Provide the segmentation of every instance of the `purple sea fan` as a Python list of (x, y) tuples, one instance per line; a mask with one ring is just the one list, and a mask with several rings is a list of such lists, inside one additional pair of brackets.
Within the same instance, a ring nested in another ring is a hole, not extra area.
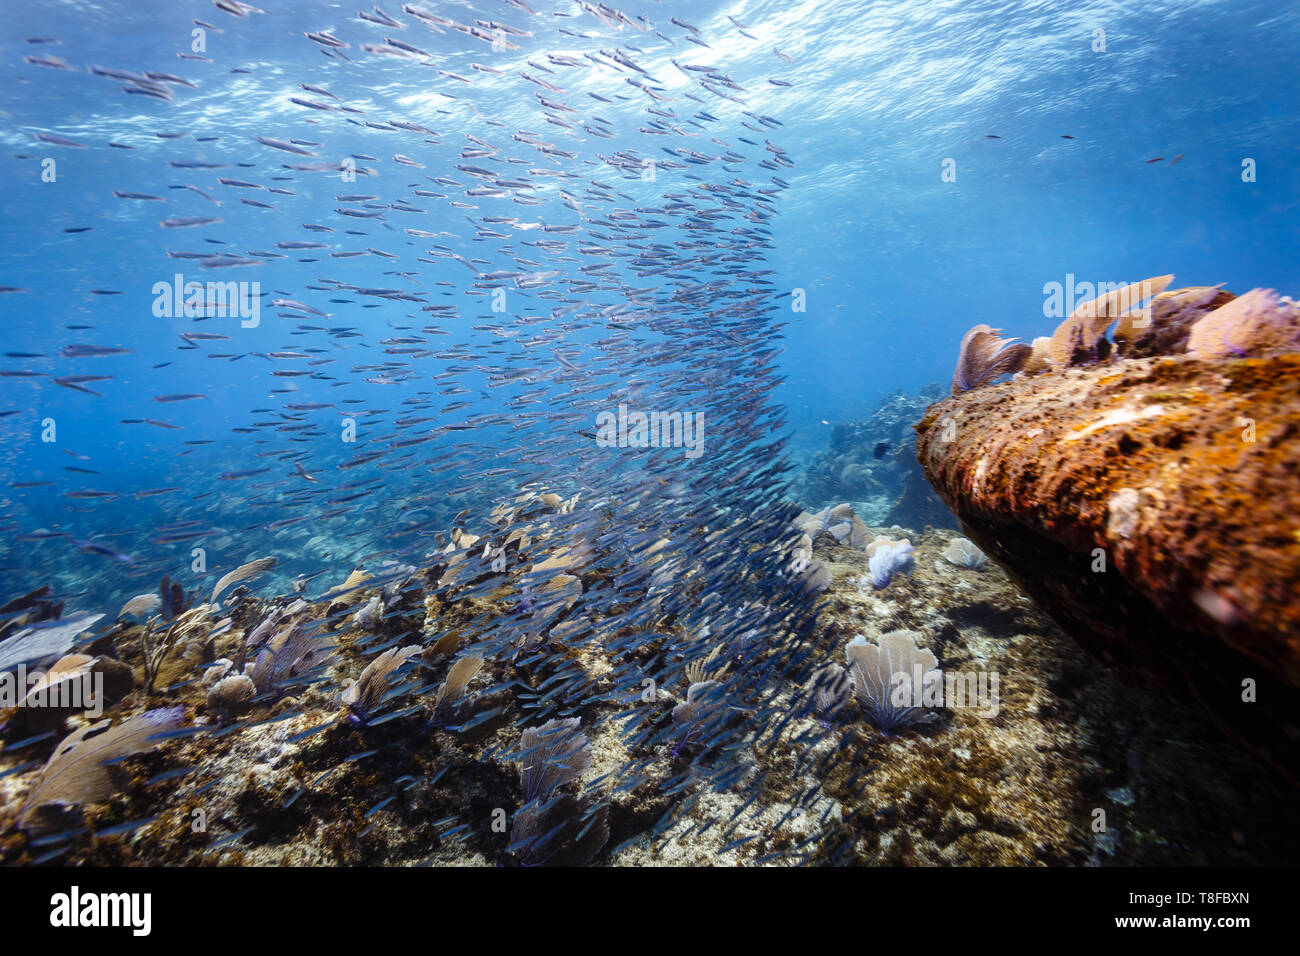
[(869, 557), (868, 568), (872, 586), (878, 590), (887, 586), (895, 574), (909, 572), (914, 566), (913, 547), (907, 539), (892, 541), (881, 539), (868, 548)]
[(846, 660), (855, 698), (877, 726), (887, 735), (916, 722), (923, 716), (922, 695), (927, 682), (933, 682), (940, 673), (937, 669), (937, 659), (933, 653), (916, 645), (917, 632), (897, 630), (882, 635), (876, 644), (870, 644), (860, 634), (845, 646)]
[(523, 731), (520, 742), (521, 784), (525, 803), (541, 797), (548, 797), (558, 788), (580, 777), (590, 764), (592, 755), (590, 743), (581, 729), (579, 718), (551, 719), (540, 728), (528, 728)]
[(962, 340), (952, 385), (952, 394), (955, 395), (986, 384), (1003, 375), (1013, 374), (1021, 369), (1031, 354), (1031, 346), (1024, 344), (1015, 344), (1015, 339), (1003, 339), (999, 331), (981, 323), (969, 330)]
[(332, 636), (315, 634), (310, 626), (302, 624), (291, 624), (266, 643), (246, 672), (256, 685), (260, 694), (279, 693), (291, 686), (307, 684), (317, 680), (334, 655), (335, 647)]
[(590, 862), (605, 844), (609, 838), (608, 804), (561, 792), (551, 799), (528, 802), (516, 813), (512, 827), (510, 850), (524, 866), (581, 866)]
[(1256, 288), (1234, 299), (1203, 316), (1191, 327), (1187, 343), (1187, 354), (1195, 358), (1211, 360), (1237, 358), (1277, 351), (1289, 351), (1300, 347), (1300, 310), (1293, 305), (1283, 303), (1272, 290)]
[(560, 788), (578, 780), (592, 761), (591, 747), (576, 718), (551, 720), (541, 727), (526, 729), (520, 737), (520, 780), (524, 801), (512, 824), (510, 851), (525, 865), (583, 865), (591, 860), (608, 839), (608, 805), (591, 801), (590, 795), (576, 795)]
[(722, 686), (719, 680), (708, 679), (691, 683), (687, 691), (686, 699), (674, 707), (671, 717), (674, 725), (680, 732), (679, 740), (673, 750), (674, 756), (678, 755), (682, 747), (696, 743), (700, 735), (701, 728), (711, 722), (718, 713), (719, 707), (723, 700)]

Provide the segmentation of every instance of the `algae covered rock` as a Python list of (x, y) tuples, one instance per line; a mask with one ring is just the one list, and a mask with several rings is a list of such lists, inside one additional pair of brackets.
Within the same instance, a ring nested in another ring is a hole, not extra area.
[(1131, 681), (1186, 694), (1201, 703), (1229, 730), (1294, 780), (1300, 779), (1300, 516), (1300, 354), (1266, 349), (1254, 357), (1202, 360), (1183, 352), (1059, 370), (964, 393), (934, 404), (918, 426), (918, 456), (928, 479), (976, 544), (1010, 571), (1034, 600), (1069, 634)]

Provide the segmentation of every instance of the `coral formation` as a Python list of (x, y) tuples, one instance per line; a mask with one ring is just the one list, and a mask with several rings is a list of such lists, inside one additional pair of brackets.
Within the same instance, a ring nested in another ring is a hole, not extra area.
[(185, 707), (170, 707), (150, 711), (122, 720), (110, 728), (111, 721), (105, 720), (74, 731), (59, 743), (28, 795), (19, 818), (21, 825), (39, 827), (38, 812), (53, 806), (72, 806), (106, 799), (113, 791), (109, 762), (157, 745), (159, 736), (180, 724), (185, 716)]
[(959, 537), (954, 539), (944, 551), (942, 556), (948, 562), (958, 567), (973, 570), (977, 570), (985, 564), (986, 558), (983, 552), (972, 542), (968, 539)]
[(33, 623), (4, 635), (0, 648), (0, 670), (6, 670), (25, 663), (31, 664), (60, 657), (74, 646), (76, 637), (88, 630), (103, 618), (103, 614), (79, 613), (66, 618), (56, 618)]
[(913, 546), (908, 539), (893, 541), (881, 538), (871, 543), (866, 549), (868, 556), (868, 571), (872, 586), (878, 589), (886, 588), (895, 575), (909, 572), (914, 567)]
[(854, 696), (876, 725), (885, 733), (893, 733), (925, 716), (921, 703), (925, 681), (932, 679), (938, 661), (932, 652), (917, 646), (916, 640), (922, 636), (907, 630), (895, 630), (880, 636), (876, 644), (869, 643), (864, 636), (858, 635), (846, 645), (845, 650), (849, 676)]
[(1300, 306), (1280, 300), (1272, 290), (1255, 289), (1210, 311), (1191, 325), (1185, 350), (1189, 356), (1205, 360), (1223, 359), (1300, 349)]
[[(1139, 303), (1163, 292), (1173, 278), (1172, 274), (1148, 279), (1105, 292), (1079, 305), (1045, 342), (1042, 352), (1046, 365), (1058, 371), (1071, 365), (1091, 363), (1106, 358), (1111, 344), (1105, 337), (1106, 330), (1118, 321), (1127, 327), (1136, 323), (1132, 316), (1140, 312)], [(1043, 363), (1037, 360), (1033, 365), (1039, 369)]]
[[(480, 541), (458, 561), (449, 554), (405, 584), (377, 634), (349, 622), (385, 585), (350, 587), (347, 598), (236, 598), (236, 624), (201, 628), (190, 647), (167, 656), (155, 691), (138, 684), (109, 715), (114, 729), (170, 698), (174, 729), (104, 768), (117, 785), (51, 799), (39, 773), (51, 743), (1, 755), (0, 804), (0, 861), (313, 864), (332, 863), (607, 864), (1253, 862), (1285, 859), (1294, 849), (1269, 828), (1235, 821), (1266, 820), (1289, 800), (1275, 779), (1174, 701), (1130, 693), (1051, 626), (993, 563), (977, 574), (955, 569), (941, 556), (955, 544), (951, 533), (865, 526), (851, 508), (835, 506), (807, 552), (829, 577), (818, 620), (799, 639), (806, 678), (766, 671), (774, 731), (757, 745), (735, 736), (736, 668), (777, 648), (762, 626), (772, 611), (756, 603), (713, 611), (670, 680), (644, 685), (632, 696), (608, 681), (612, 658), (562, 609), (529, 647), (485, 657), (456, 647), (470, 622), (519, 614), (520, 589), (493, 570)], [(872, 648), (891, 647), (893, 631), (907, 631), (923, 673), (1003, 675), (988, 707), (923, 706), (930, 719), (901, 725), (877, 714), (864, 677), (898, 667), (842, 667), (850, 637), (866, 633)], [(289, 684), (249, 696), (251, 658), (297, 624), (319, 617), (333, 621), (332, 653)], [(862, 539), (913, 542), (917, 566), (882, 591), (852, 584), (869, 570)], [(514, 568), (535, 568), (568, 542), (543, 527), (554, 513), (524, 504), (487, 537), (500, 541), (530, 515), (530, 541), (550, 540), (538, 551), (505, 550)], [(591, 688), (577, 716), (546, 714), (547, 694), (577, 678)], [(141, 623), (115, 629), (105, 646), (140, 669)], [(642, 549), (646, 581), (670, 556), (665, 545)], [(1104, 840), (1087, 826), (1093, 807), (1105, 806), (1113, 824)], [(469, 569), (454, 589), (434, 588), (448, 566)], [(365, 722), (349, 720), (348, 688), (367, 702)], [(475, 691), (437, 703), (439, 687), (464, 687), (471, 670)], [(66, 834), (51, 843), (32, 843), (27, 836), (54, 827)], [(402, 638), (413, 629), (425, 635), (414, 655)], [(188, 826), (196, 810), (210, 822), (206, 832)], [(793, 521), (786, 556), (804, 533)], [(1214, 770), (1184, 778), (1189, 763)], [(583, 581), (598, 588), (599, 570)]]
[(915, 457), (915, 435), (912, 427), (928, 406), (944, 394), (937, 382), (914, 394), (897, 391), (883, 399), (877, 408), (866, 418), (834, 424), (826, 449), (810, 458), (796, 490), (799, 501), (821, 510), (835, 503), (850, 502), (859, 518), (873, 524), (899, 524), (920, 528), (926, 526), (955, 527), (955, 521), (927, 483)]

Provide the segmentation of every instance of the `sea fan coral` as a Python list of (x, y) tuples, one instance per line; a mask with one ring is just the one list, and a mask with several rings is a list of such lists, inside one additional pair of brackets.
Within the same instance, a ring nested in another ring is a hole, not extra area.
[(595, 802), (562, 792), (552, 799), (529, 802), (516, 813), (511, 831), (511, 850), (525, 866), (581, 866), (590, 862), (605, 844), (609, 838), (608, 804)]
[(799, 580), (799, 586), (804, 593), (819, 593), (830, 587), (833, 579), (830, 570), (820, 561), (814, 560), (807, 567), (804, 573)]
[(354, 615), (352, 621), (359, 629), (369, 632), (374, 632), (378, 630), (382, 622), (385, 611), (383, 601), (380, 595), (376, 594)]
[(215, 586), (209, 603), (216, 605), (220, 596), (230, 585), (259, 576), (272, 569), (276, 564), (276, 557), (266, 557), (249, 562), (229, 572), (219, 579)]
[(479, 655), (467, 655), (457, 660), (449, 670), (447, 675), (435, 694), (434, 707), (435, 711), (441, 711), (453, 707), (464, 694), (468, 685), (483, 667), (485, 659)]
[(881, 537), (867, 549), (869, 574), (872, 585), (875, 589), (884, 589), (896, 574), (909, 572), (914, 566), (913, 547), (908, 539), (893, 541)]
[(921, 707), (923, 687), (936, 671), (937, 659), (929, 650), (918, 648), (916, 642), (921, 635), (914, 631), (898, 630), (881, 635), (877, 644), (869, 644), (861, 634), (846, 645), (845, 650), (849, 674), (856, 699), (878, 727), (886, 733), (892, 733), (917, 721), (924, 713)]
[(1031, 351), (1023, 365), (1021, 371), (1028, 375), (1033, 375), (1046, 370), (1050, 367), (1049, 353), (1051, 342), (1051, 336), (1041, 336), (1033, 339), (1030, 347)]
[(423, 649), (418, 645), (389, 649), (379, 655), (367, 665), (358, 679), (345, 690), (342, 696), (342, 702), (349, 707), (352, 716), (359, 722), (363, 722), (378, 709), (388, 695), (396, 673), (409, 659)]
[(1121, 316), (1111, 333), (1119, 357), (1132, 358), (1185, 353), (1190, 329), (1202, 316), (1233, 300), (1233, 294), (1224, 290), (1221, 285), (1205, 287), (1188, 287), (1162, 292), (1153, 299), (1147, 310), (1131, 310)]
[(1061, 369), (1073, 364), (1085, 364), (1100, 360), (1108, 354), (1109, 344), (1105, 338), (1105, 331), (1125, 313), (1147, 299), (1162, 293), (1174, 277), (1170, 274), (1146, 279), (1108, 292), (1082, 303), (1058, 326), (1047, 345), (1047, 358), (1053, 369)]
[(1191, 327), (1187, 343), (1187, 354), (1198, 359), (1218, 359), (1251, 356), (1274, 351), (1289, 351), (1300, 347), (1300, 308), (1280, 300), (1272, 290), (1255, 288), (1203, 316)]
[(314, 635), (306, 625), (294, 624), (278, 633), (260, 652), (247, 673), (262, 694), (284, 689), (286, 685), (311, 682), (327, 664), (334, 651), (332, 637)]
[(8, 636), (0, 645), (0, 670), (7, 670), (23, 663), (29, 663), (62, 655), (71, 648), (77, 635), (87, 630), (102, 618), (104, 614), (77, 613), (68, 618), (34, 624)]
[(975, 570), (981, 568), (986, 562), (986, 556), (975, 544), (968, 539), (960, 537), (952, 540), (943, 552), (942, 557), (952, 564), (958, 567)]
[(85, 711), (98, 718), (104, 708), (122, 699), (134, 686), (133, 672), (127, 664), (109, 657), (76, 654), (63, 657), (38, 678), (16, 708), (1, 713), (7, 733), (34, 734), (62, 727), (66, 717)]
[[(59, 703), (65, 696), (72, 696), (74, 705), (79, 701), (75, 695), (65, 695), (66, 685), (81, 681), (85, 690), (80, 699), (89, 709), (92, 702), (104, 706), (122, 699), (135, 686), (132, 669), (122, 662), (106, 656), (68, 655), (55, 663), (31, 688), (22, 703), (23, 707), (61, 711)], [(93, 684), (97, 679), (102, 685), (102, 695), (94, 702), (90, 698), (95, 693)], [(79, 709), (73, 706), (72, 711)]]
[(952, 394), (956, 395), (986, 384), (1003, 375), (1013, 374), (1021, 369), (1031, 354), (1031, 347), (1025, 344), (1015, 344), (1015, 339), (1003, 339), (999, 331), (981, 323), (970, 329), (962, 339), (958, 360), (952, 384)]
[(580, 718), (558, 719), (549, 720), (543, 727), (524, 729), (520, 739), (521, 783), (525, 802), (546, 796), (559, 787), (580, 777), (592, 760), (591, 745), (582, 731)]
[(511, 852), (526, 865), (581, 865), (590, 861), (608, 839), (608, 805), (561, 790), (579, 779), (591, 762), (591, 748), (577, 718), (551, 720), (540, 728), (529, 728), (522, 733), (520, 744), (520, 779), (524, 803), (514, 817), (511, 834)]
[(160, 609), (162, 601), (158, 593), (147, 593), (133, 597), (125, 603), (117, 616), (119, 620), (124, 617), (131, 617), (143, 620)]
[(180, 706), (149, 711), (119, 722), (115, 727), (105, 720), (77, 730), (65, 737), (58, 745), (28, 797), (20, 817), (20, 824), (27, 826), (34, 811), (50, 804), (71, 805), (105, 800), (113, 793), (113, 784), (106, 764), (127, 755), (150, 749), (156, 744), (151, 738), (179, 726), (185, 715), (185, 708)]

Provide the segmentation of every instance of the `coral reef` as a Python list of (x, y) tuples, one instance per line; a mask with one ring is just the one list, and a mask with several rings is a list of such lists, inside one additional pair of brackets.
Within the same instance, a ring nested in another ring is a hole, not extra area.
[(839, 502), (851, 502), (862, 519), (874, 524), (901, 524), (913, 527), (955, 527), (955, 520), (930, 488), (915, 459), (915, 435), (912, 427), (932, 402), (942, 397), (943, 389), (936, 382), (912, 396), (899, 390), (882, 400), (878, 408), (865, 419), (834, 424), (826, 450), (811, 458), (795, 491), (799, 500), (814, 511)]
[[(734, 792), (702, 793), (689, 812), (655, 841), (629, 844), (608, 857), (612, 865), (740, 865), (804, 860), (816, 864), (913, 865), (1191, 865), (1283, 862), (1295, 857), (1296, 837), (1274, 825), (1288, 813), (1293, 791), (1283, 780), (1215, 730), (1197, 710), (1161, 693), (1139, 692), (1119, 681), (1039, 612), (1001, 568), (991, 562), (978, 571), (955, 568), (941, 556), (955, 539), (949, 532), (874, 528), (876, 536), (912, 535), (916, 544), (917, 568), (882, 592), (852, 584), (866, 570), (865, 550), (818, 536), (815, 555), (833, 576), (815, 632), (808, 639), (818, 665), (803, 692), (814, 705), (791, 720), (778, 745), (765, 751), (755, 770), (767, 779), (763, 799), (748, 808)], [(885, 735), (848, 689), (844, 645), (860, 633), (872, 644), (897, 629), (912, 632), (919, 651), (933, 653), (945, 675), (999, 674), (998, 710), (944, 706), (925, 719)], [(733, 828), (720, 831), (716, 822), (736, 816)], [(1106, 819), (1103, 832), (1094, 830), (1100, 810)]]
[[(461, 551), (448, 552), (383, 597), (385, 572), (358, 576), (317, 598), (234, 596), (224, 619), (203, 611), (204, 625), (163, 661), (155, 690), (139, 681), (99, 724), (83, 720), (64, 742), (7, 738), (0, 756), (0, 862), (200, 864), (604, 864), (608, 865), (1252, 863), (1290, 860), (1297, 849), (1265, 823), (1288, 807), (1289, 789), (1179, 702), (1126, 689), (1050, 624), (992, 561), (979, 570), (955, 566), (944, 557), (959, 541), (950, 532), (871, 527), (844, 504), (801, 519), (779, 545), (784, 567), (808, 526), (806, 559), (824, 569), (821, 614), (798, 638), (801, 666), (787, 675), (773, 664), (782, 646), (763, 625), (772, 609), (750, 604), (714, 614), (669, 678), (629, 694), (612, 681), (618, 659), (564, 603), (523, 645), (485, 656), (458, 645), (474, 625), (527, 614), (518, 577), (490, 569), (501, 548), (515, 575), (526, 575), (561, 552), (589, 593), (609, 575), (633, 572), (554, 530), (554, 512), (532, 500), (499, 515), (499, 523)], [(872, 704), (865, 675), (880, 683), (908, 667), (868, 665), (845, 646), (889, 647), (906, 631), (907, 661), (948, 680), (941, 702), (922, 696), (918, 721), (892, 721)], [(737, 690), (751, 661), (764, 662), (774, 728), (759, 741), (735, 734)], [(911, 540), (916, 567), (881, 590), (860, 587), (873, 541)], [(99, 641), (142, 676), (145, 624), (118, 624)], [(575, 715), (546, 713), (556, 687), (579, 680), (587, 689)], [(378, 596), (395, 607), (373, 633), (355, 625), (355, 613)], [(672, 558), (670, 544), (639, 550), (645, 584)], [(972, 674), (1002, 678), (963, 702), (951, 683)], [(261, 667), (261, 685), (247, 674), (273, 648), (289, 662)], [(74, 775), (61, 765), (93, 744)], [(1091, 829), (1098, 808), (1108, 815), (1106, 833)], [(313, 637), (311, 621), (329, 622)], [(436, 585), (453, 571), (456, 585)]]

